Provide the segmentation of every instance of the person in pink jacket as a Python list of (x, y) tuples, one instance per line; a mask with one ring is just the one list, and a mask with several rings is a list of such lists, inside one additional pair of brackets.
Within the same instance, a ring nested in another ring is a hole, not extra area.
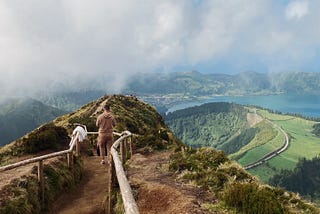
[(101, 164), (105, 164), (105, 149), (107, 146), (107, 160), (109, 165), (111, 162), (111, 148), (113, 141), (113, 129), (116, 123), (114, 117), (111, 113), (110, 106), (109, 104), (105, 104), (103, 113), (99, 115), (96, 121), (96, 125), (99, 129), (98, 134), (98, 141), (97, 146), (99, 146), (101, 159)]

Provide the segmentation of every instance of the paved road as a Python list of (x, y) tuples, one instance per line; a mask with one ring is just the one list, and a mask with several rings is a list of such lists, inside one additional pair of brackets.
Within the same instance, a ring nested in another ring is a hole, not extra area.
[(284, 136), (284, 141), (283, 145), (279, 148), (267, 154), (261, 158), (256, 161), (245, 166), (244, 167), (246, 170), (251, 169), (260, 165), (274, 157), (278, 155), (287, 149), (289, 145), (289, 138), (287, 134), (282, 128), (271, 121), (267, 119), (265, 120), (275, 127), (281, 131)]

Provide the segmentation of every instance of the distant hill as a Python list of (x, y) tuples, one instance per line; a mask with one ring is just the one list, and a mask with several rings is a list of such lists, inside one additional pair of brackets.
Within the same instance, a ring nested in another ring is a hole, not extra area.
[(66, 92), (46, 93), (37, 95), (36, 99), (42, 102), (47, 105), (61, 109), (67, 111), (73, 111), (90, 102), (97, 99), (105, 94), (105, 91), (101, 90), (81, 90), (77, 91)]
[(106, 93), (100, 90), (82, 90), (74, 92), (47, 93), (43, 94), (39, 93), (32, 98), (12, 98), (8, 97), (0, 99), (0, 147), (22, 136), (40, 125), (53, 119), (61, 115), (79, 108), (85, 104), (97, 99)]
[(224, 74), (205, 74), (195, 71), (190, 71), (186, 72), (166, 73), (147, 73), (139, 74), (133, 77), (127, 86), (126, 90), (128, 93), (149, 94), (160, 94), (179, 93), (197, 96), (202, 95), (237, 95), (260, 94), (288, 93), (299, 94), (314, 94), (320, 92), (320, 73), (294, 72), (270, 73), (260, 73), (250, 71), (232, 75)]
[(0, 103), (0, 147), (22, 136), (36, 128), (42, 124), (47, 122), (61, 115), (66, 113), (65, 111), (46, 105), (39, 101), (29, 98), (10, 98)]

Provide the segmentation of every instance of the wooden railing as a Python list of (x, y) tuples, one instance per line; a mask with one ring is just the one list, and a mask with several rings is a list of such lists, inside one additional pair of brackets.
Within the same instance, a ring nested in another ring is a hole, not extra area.
[[(107, 203), (108, 203), (107, 208), (107, 213), (111, 213), (112, 203), (111, 192), (112, 194), (113, 180), (112, 175), (114, 174), (113, 169), (113, 165), (114, 167), (121, 194), (124, 206), (125, 212), (127, 214), (139, 214), (138, 207), (133, 196), (132, 191), (130, 186), (123, 168), (123, 163), (125, 163), (128, 157), (128, 150), (131, 158), (132, 156), (132, 139), (133, 135), (130, 131), (125, 131), (120, 134), (116, 133), (113, 134), (120, 136), (114, 143), (111, 148), (111, 153), (113, 161), (112, 160), (112, 165), (109, 169), (109, 174), (108, 191), (109, 195)], [(88, 132), (88, 134), (98, 134), (98, 132)], [(121, 157), (117, 150), (120, 145), (120, 151)]]
[[(139, 214), (138, 208), (133, 196), (131, 188), (127, 179), (123, 167), (123, 163), (127, 160), (128, 147), (129, 145), (130, 152), (130, 156), (132, 156), (132, 135), (129, 131), (125, 131), (121, 133), (114, 132), (114, 135), (120, 136), (114, 143), (111, 148), (111, 152), (117, 178), (119, 184), (122, 197), (124, 205), (125, 213), (130, 214)], [(43, 161), (49, 159), (54, 158), (60, 156), (67, 155), (67, 163), (70, 169), (73, 165), (73, 159), (74, 155), (80, 156), (80, 140), (84, 137), (80, 135), (84, 133), (76, 131), (72, 137), (69, 145), (69, 149), (40, 156), (0, 167), (0, 172), (16, 168), (27, 165), (27, 164), (38, 163), (38, 178), (40, 189), (42, 202), (44, 202), (44, 186)], [(111, 166), (109, 171), (110, 177), (109, 188), (109, 200), (108, 209), (107, 213), (111, 213), (111, 203), (112, 177), (111, 175), (113, 174), (112, 169), (113, 167)], [(116, 149), (119, 147), (120, 144), (121, 160)], [(86, 134), (99, 134), (96, 132), (87, 132), (85, 128)]]
[(79, 137), (80, 133), (78, 132), (73, 136), (72, 136), (71, 140), (69, 145), (70, 145), (69, 149), (40, 156), (33, 158), (28, 159), (15, 163), (0, 167), (0, 172), (16, 168), (30, 164), (34, 163), (38, 163), (38, 179), (40, 187), (41, 197), (41, 201), (44, 202), (44, 180), (43, 169), (44, 169), (43, 165), (43, 161), (49, 159), (54, 158), (60, 156), (67, 155), (67, 163), (70, 169), (71, 167), (72, 169), (73, 161), (73, 153), (75, 149), (76, 155), (80, 155), (80, 144)]

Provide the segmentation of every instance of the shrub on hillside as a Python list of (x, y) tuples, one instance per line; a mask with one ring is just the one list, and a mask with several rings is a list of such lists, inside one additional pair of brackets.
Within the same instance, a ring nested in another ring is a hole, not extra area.
[(68, 123), (72, 124), (76, 123), (86, 125), (88, 131), (96, 131), (98, 130), (96, 124), (95, 125), (96, 120), (94, 118), (90, 117), (82, 117), (78, 116), (80, 117), (73, 117), (68, 120)]
[(188, 148), (187, 149), (176, 153), (172, 156), (171, 161), (169, 168), (174, 171), (184, 171), (182, 178), (185, 179), (191, 180), (200, 186), (206, 189), (215, 190), (213, 191), (220, 190), (224, 187), (224, 184), (229, 180), (226, 174), (217, 170), (218, 166), (229, 161), (229, 160), (223, 151), (218, 151), (211, 148), (202, 148), (198, 149)]
[[(74, 188), (80, 180), (82, 171), (82, 164), (81, 159), (75, 158), (73, 164), (73, 170), (70, 170), (63, 158), (45, 165), (44, 166), (45, 186), (44, 199), (44, 203), (41, 203), (41, 195), (37, 176), (34, 174), (28, 176), (24, 176), (18, 179), (14, 179), (11, 183), (0, 190), (0, 214), (4, 213), (8, 214), (13, 213), (34, 214), (41, 213), (47, 213), (48, 209), (62, 192), (68, 189)], [(37, 171), (35, 166), (32, 171)]]
[(169, 139), (168, 135), (163, 132), (167, 132), (163, 130), (155, 131), (157, 130), (151, 130), (151, 128), (148, 132), (143, 135), (139, 136), (137, 140), (136, 141), (135, 145), (137, 149), (142, 149), (157, 150), (161, 150), (166, 149), (169, 145)]
[(208, 169), (212, 168), (216, 169), (219, 165), (229, 161), (228, 157), (226, 155), (223, 151), (218, 151), (211, 148), (207, 148), (203, 147), (205, 148), (195, 149), (189, 148), (185, 150), (178, 152), (175, 153), (172, 157), (172, 161), (170, 165), (170, 169), (175, 171), (177, 170), (181, 171), (183, 170), (196, 171), (200, 172), (201, 171), (205, 171)]
[(271, 188), (263, 187), (259, 188), (258, 184), (250, 183), (242, 183), (236, 182), (227, 187), (222, 194), (224, 202), (229, 206), (236, 208), (237, 212), (248, 213), (256, 213), (263, 214), (276, 213), (280, 214), (282, 213), (286, 213), (286, 210), (282, 207), (277, 198), (275, 192)]
[(67, 131), (62, 127), (55, 126), (54, 124), (50, 123), (39, 128), (33, 132), (30, 133), (28, 137), (23, 138), (22, 141), (24, 144), (25, 148), (25, 152), (32, 154), (41, 151), (49, 149), (50, 150), (57, 150), (62, 148), (69, 139)]
[(314, 124), (313, 127), (312, 125), (313, 129), (312, 133), (318, 136), (319, 138), (320, 136), (320, 123), (316, 123), (318, 124)]
[(41, 209), (39, 197), (39, 186), (37, 178), (34, 176), (25, 176), (20, 179), (16, 179), (12, 181), (10, 185), (5, 186), (0, 193), (0, 213), (27, 213), (25, 214), (32, 213), (41, 213)]

